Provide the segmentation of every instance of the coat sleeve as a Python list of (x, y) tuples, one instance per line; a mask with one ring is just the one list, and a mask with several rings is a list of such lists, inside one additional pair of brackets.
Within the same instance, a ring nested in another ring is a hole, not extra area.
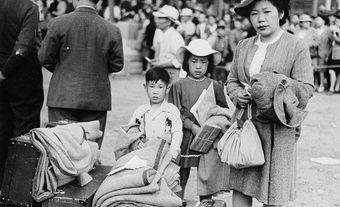
[(295, 87), (296, 94), (298, 99), (299, 99), (300, 104), (298, 105), (302, 108), (305, 108), (309, 99), (312, 97), (314, 89), (314, 85), (313, 68), (311, 62), (311, 60), (307, 46), (301, 44), (295, 57), (291, 74), (291, 78)]
[(242, 42), (241, 40), (236, 49), (233, 60), (231, 65), (230, 72), (227, 79), (227, 83), (226, 88), (227, 86), (227, 92), (229, 96), (233, 102), (236, 107), (237, 101), (237, 96), (239, 92), (239, 91), (243, 90), (243, 87), (239, 80), (238, 75), (238, 67), (237, 69), (238, 64), (238, 60), (240, 52), (240, 48), (243, 41)]
[(23, 16), (21, 29), (14, 47), (14, 51), (12, 55), (8, 59), (4, 66), (2, 67), (1, 71), (4, 76), (8, 77), (12, 74), (25, 62), (25, 58), (31, 54), (33, 50), (36, 46), (38, 34), (39, 16), (38, 6), (34, 4), (28, 8)]
[(120, 29), (119, 31), (118, 27), (114, 35), (115, 39), (114, 43), (113, 44), (109, 53), (109, 73), (118, 72), (122, 70), (124, 65), (124, 57), (122, 39)]
[(48, 70), (51, 72), (53, 72), (57, 63), (59, 57), (60, 43), (57, 31), (56, 32), (57, 23), (56, 25), (53, 21), (49, 24), (47, 32), (40, 49), (38, 53), (38, 57), (41, 64), (43, 66)]

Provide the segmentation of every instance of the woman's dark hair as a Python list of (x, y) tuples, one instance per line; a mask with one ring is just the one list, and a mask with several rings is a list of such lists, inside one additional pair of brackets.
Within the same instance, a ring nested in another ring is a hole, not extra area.
[[(279, 22), (280, 26), (281, 26), (286, 23), (286, 21), (289, 17), (289, 11), (290, 9), (289, 0), (267, 0), (270, 2), (276, 7), (279, 13), (282, 13), (283, 11), (284, 15), (283, 17)], [(254, 6), (256, 2), (260, 1), (261, 0), (257, 0), (253, 2), (248, 6), (248, 17), (249, 19), (250, 15), (251, 10)]]
[[(191, 53), (190, 53), (187, 49), (184, 54), (184, 58), (182, 66), (183, 70), (187, 72), (189, 76), (190, 71), (189, 73), (189, 58), (194, 55)], [(214, 61), (214, 59), (213, 54), (207, 56), (208, 60), (208, 67), (206, 73), (206, 74), (210, 73), (211, 74), (215, 68)]]

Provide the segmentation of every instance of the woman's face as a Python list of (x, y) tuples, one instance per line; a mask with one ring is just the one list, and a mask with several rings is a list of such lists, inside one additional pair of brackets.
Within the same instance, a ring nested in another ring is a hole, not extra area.
[(280, 18), (282, 18), (284, 14), (283, 13), (279, 13), (277, 8), (269, 1), (265, 0), (260, 0), (262, 1), (257, 1), (254, 6), (250, 13), (250, 20), (257, 33), (261, 35), (262, 38), (270, 39), (271, 37), (275, 37), (275, 36), (280, 30), (280, 23), (279, 25)]
[(189, 70), (189, 76), (190, 76), (195, 79), (199, 79), (204, 77), (207, 71), (208, 67), (208, 62), (209, 64), (208, 57), (202, 57), (193, 55), (192, 54), (188, 60)]

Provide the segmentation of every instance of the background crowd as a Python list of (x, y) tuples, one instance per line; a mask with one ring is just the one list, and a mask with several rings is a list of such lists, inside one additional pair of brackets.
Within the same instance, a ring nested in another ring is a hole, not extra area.
[[(156, 10), (164, 4), (169, 4), (178, 9), (180, 16), (180, 24), (175, 24), (175, 28), (183, 37), (187, 45), (193, 39), (200, 38), (208, 40), (212, 47), (222, 53), (223, 58), (220, 64), (210, 77), (224, 83), (226, 79), (236, 46), (240, 40), (257, 34), (252, 27), (248, 19), (240, 16), (235, 13), (233, 4), (225, 3), (221, 15), (217, 16), (213, 4), (208, 2), (198, 3), (191, 0), (183, 1), (165, 1), (161, 2), (152, 0), (131, 0), (127, 1), (121, 0), (115, 1), (111, 15), (108, 0), (100, 0), (97, 5), (97, 9), (100, 15), (109, 21), (120, 22), (120, 21), (129, 22), (139, 25), (137, 38), (140, 44), (138, 48), (143, 57), (154, 58), (155, 48), (154, 34), (157, 29), (152, 12)], [(322, 4), (319, 8), (317, 16), (312, 16), (308, 14), (291, 14), (286, 24), (282, 26), (283, 29), (303, 39), (310, 48), (315, 79), (315, 88), (317, 92), (340, 93), (340, 38), (339, 34), (340, 28), (340, 12), (336, 11), (327, 11)], [(43, 36), (46, 34), (48, 22), (50, 19), (73, 11), (72, 0), (35, 0), (40, 8), (40, 26)], [(143, 70), (147, 70), (148, 62), (143, 59)]]

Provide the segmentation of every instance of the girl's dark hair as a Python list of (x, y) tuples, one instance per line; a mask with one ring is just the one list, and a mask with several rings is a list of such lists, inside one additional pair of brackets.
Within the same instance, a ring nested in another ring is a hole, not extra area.
[[(279, 22), (280, 26), (281, 26), (286, 23), (286, 21), (289, 17), (289, 11), (290, 9), (289, 0), (267, 0), (270, 2), (277, 8), (279, 13), (282, 13), (283, 11), (284, 15), (283, 17)], [(248, 9), (248, 18), (250, 17), (250, 13), (256, 2), (261, 1), (259, 0), (253, 2), (247, 7)]]
[[(187, 49), (184, 54), (184, 58), (182, 66), (183, 70), (187, 72), (188, 76), (190, 72), (189, 71), (189, 58), (194, 55), (191, 53), (190, 53)], [(206, 73), (206, 74), (211, 73), (212, 73), (215, 68), (214, 61), (214, 59), (213, 54), (207, 56), (208, 60), (208, 67)]]

